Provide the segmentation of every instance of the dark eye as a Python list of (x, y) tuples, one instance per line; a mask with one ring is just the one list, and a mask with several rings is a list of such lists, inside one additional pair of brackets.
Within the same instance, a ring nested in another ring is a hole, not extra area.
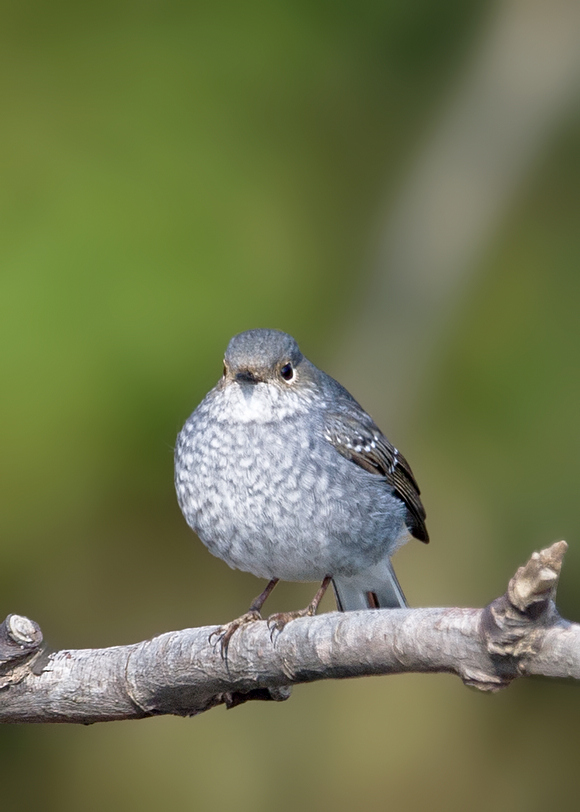
[(291, 381), (294, 377), (294, 371), (293, 367), (291, 363), (287, 363), (280, 369), (280, 373), (284, 380)]
[(223, 376), (225, 377), (227, 373), (227, 368), (225, 363), (224, 361), (223, 368)]

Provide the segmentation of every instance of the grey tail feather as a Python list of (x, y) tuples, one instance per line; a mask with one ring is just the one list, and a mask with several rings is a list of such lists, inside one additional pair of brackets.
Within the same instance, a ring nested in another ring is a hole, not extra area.
[(338, 610), (343, 611), (353, 611), (374, 608), (406, 608), (408, 605), (389, 558), (387, 558), (368, 570), (351, 577), (337, 576), (332, 579)]

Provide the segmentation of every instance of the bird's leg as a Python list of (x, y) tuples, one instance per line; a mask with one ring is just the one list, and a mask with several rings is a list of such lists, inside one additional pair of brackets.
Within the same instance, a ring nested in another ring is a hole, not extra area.
[(226, 659), (228, 646), (232, 636), (240, 627), (248, 623), (263, 619), (262, 618), (260, 611), (266, 600), (278, 582), (278, 577), (271, 580), (261, 594), (253, 600), (248, 610), (245, 614), (221, 627), (210, 635), (209, 642), (211, 643), (213, 638), (216, 638), (215, 644), (220, 644), (222, 657)]
[(326, 576), (323, 581), (319, 589), (310, 603), (305, 609), (296, 611), (272, 614), (268, 619), (268, 626), (270, 630), (272, 640), (276, 633), (280, 633), (288, 622), (297, 618), (315, 615), (318, 607), (331, 581), (331, 576)]

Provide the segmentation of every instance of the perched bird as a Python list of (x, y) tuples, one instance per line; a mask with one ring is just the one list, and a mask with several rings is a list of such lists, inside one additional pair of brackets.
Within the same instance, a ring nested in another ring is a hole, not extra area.
[(292, 336), (272, 329), (255, 329), (233, 336), (225, 352), (223, 377), (192, 413), (178, 436), (175, 452), (175, 484), (179, 503), (186, 521), (210, 551), (231, 566), (270, 581), (246, 614), (221, 629), (222, 648), (242, 624), (261, 618), (260, 608), (278, 581), (322, 581), (322, 586), (307, 609), (270, 616), (270, 627), (280, 631), (291, 618), (314, 614), (331, 579), (340, 611), (407, 606), (389, 558), (411, 536), (428, 543), (424, 509), (417, 484), (408, 463), (346, 389), (303, 356)]

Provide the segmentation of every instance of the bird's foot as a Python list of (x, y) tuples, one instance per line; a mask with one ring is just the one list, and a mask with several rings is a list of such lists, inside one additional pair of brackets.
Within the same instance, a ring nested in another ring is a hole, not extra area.
[(272, 641), (281, 633), (287, 624), (291, 621), (299, 618), (313, 616), (316, 610), (309, 606), (302, 610), (278, 613), (273, 614), (268, 617), (268, 628), (270, 632), (270, 637)]
[(209, 643), (215, 647), (220, 646), (220, 652), (222, 659), (227, 659), (227, 652), (230, 641), (235, 632), (243, 626), (253, 622), (263, 620), (261, 613), (257, 610), (250, 609), (247, 613), (220, 627), (209, 636)]
[(305, 609), (296, 611), (271, 614), (268, 619), (268, 627), (270, 631), (271, 642), (275, 642), (275, 640), (289, 622), (298, 618), (307, 617), (311, 617), (315, 615), (320, 602), (326, 591), (331, 581), (331, 576), (326, 576), (313, 599)]
[(254, 600), (245, 614), (240, 617), (221, 627), (210, 635), (209, 640), (209, 644), (215, 637), (214, 647), (220, 646), (220, 651), (222, 658), (227, 661), (227, 652), (230, 641), (232, 637), (239, 628), (249, 623), (263, 620), (260, 611), (265, 601), (280, 579), (275, 578), (270, 580), (263, 592)]

